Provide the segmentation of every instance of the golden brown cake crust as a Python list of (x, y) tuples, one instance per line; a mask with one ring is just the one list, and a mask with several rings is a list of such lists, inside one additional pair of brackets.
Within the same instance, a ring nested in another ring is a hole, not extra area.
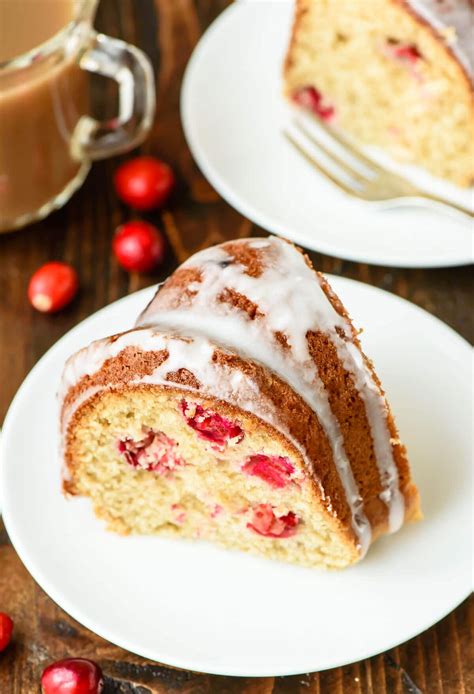
[[(411, 478), (406, 448), (399, 439), (399, 435), (391, 409), (387, 408), (387, 424), (391, 435), (392, 449), (399, 476), (399, 485), (405, 500), (405, 520), (415, 520), (421, 518), (419, 493)], [(342, 303), (330, 286), (325, 277), (318, 272), (322, 288), (339, 314), (347, 319), (351, 320), (349, 315)], [(382, 385), (375, 371), (372, 361), (364, 354), (358, 337), (358, 333), (351, 322), (353, 329), (353, 340), (360, 350), (364, 360), (370, 371), (375, 382), (381, 393), (385, 395)], [(379, 505), (380, 499), (370, 503), (374, 508), (373, 513), (376, 518), (375, 527), (380, 529), (382, 525), (381, 517), (386, 520), (386, 515)], [(352, 384), (350, 388), (353, 397), (358, 399), (357, 415), (363, 419), (360, 408), (364, 406), (360, 401), (360, 397)], [(372, 442), (367, 448), (373, 456)], [(367, 420), (365, 416), (365, 423), (361, 426), (367, 426)], [(364, 466), (362, 459), (358, 464)], [(361, 469), (362, 477), (365, 472)]]

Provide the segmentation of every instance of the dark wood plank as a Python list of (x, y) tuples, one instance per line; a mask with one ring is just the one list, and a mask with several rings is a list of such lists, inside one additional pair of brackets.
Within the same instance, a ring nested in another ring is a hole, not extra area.
[[(95, 310), (124, 295), (164, 278), (176, 265), (197, 249), (231, 238), (265, 233), (226, 204), (200, 173), (186, 145), (179, 119), (179, 95), (182, 73), (193, 48), (205, 28), (228, 3), (221, 0), (102, 0), (96, 25), (106, 32), (137, 44), (149, 53), (156, 70), (158, 107), (155, 128), (141, 150), (167, 159), (179, 174), (179, 187), (168, 210), (148, 216), (164, 229), (170, 246), (166, 264), (158, 271), (148, 276), (126, 275), (111, 258), (110, 243), (115, 227), (132, 214), (115, 199), (111, 178), (119, 159), (96, 163), (84, 186), (66, 207), (28, 229), (0, 238), (0, 422), (23, 378), (38, 359), (65, 332)], [(11, 612), (16, 624), (14, 644), (0, 658), (0, 693), (5, 694), (38, 694), (41, 669), (50, 661), (70, 655), (94, 658), (101, 664), (108, 677), (106, 693), (141, 694), (191, 693), (196, 694), (405, 694), (466, 694), (474, 691), (474, 599), (470, 599), (430, 630), (397, 648), (362, 662), (324, 672), (284, 678), (249, 679), (216, 677), (179, 670), (153, 663), (121, 650), (88, 631), (59, 609), (32, 580), (14, 551), (0, 521), (0, 610)], [(358, 279), (407, 298), (442, 319), (469, 340), (474, 342), (472, 275), (469, 268), (413, 270), (369, 266), (311, 253), (315, 265), (324, 271)], [(31, 273), (42, 263), (53, 258), (69, 261), (79, 269), (82, 292), (70, 307), (57, 316), (42, 316), (32, 311), (26, 300), (26, 287)]]

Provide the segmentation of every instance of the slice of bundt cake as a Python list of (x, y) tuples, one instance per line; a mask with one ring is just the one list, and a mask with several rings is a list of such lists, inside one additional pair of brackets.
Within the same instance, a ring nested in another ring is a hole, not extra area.
[(313, 270), (308, 259), (290, 243), (275, 237), (228, 242), (193, 255), (160, 287), (133, 330), (94, 343), (69, 359), (64, 372), (61, 397), (64, 461), (64, 487), (67, 492), (90, 497), (98, 515), (106, 518), (109, 528), (124, 533), (166, 533), (184, 537), (210, 539), (227, 546), (310, 566), (344, 567), (359, 560), (377, 535), (398, 530), (405, 520), (419, 517), (418, 492), (411, 480), (405, 451), (371, 362), (363, 354), (349, 317), (324, 278)]
[(362, 142), (384, 148), (398, 159), (421, 166), (435, 175), (467, 187), (474, 181), (474, 103), (473, 80), (474, 44), (474, 0), (296, 0), (294, 25), (284, 68), (285, 91), (288, 98), (325, 121), (346, 131)]

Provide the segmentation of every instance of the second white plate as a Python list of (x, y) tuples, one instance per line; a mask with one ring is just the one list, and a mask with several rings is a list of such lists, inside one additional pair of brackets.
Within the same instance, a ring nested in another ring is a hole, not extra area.
[[(288, 143), (281, 132), (291, 119), (291, 110), (283, 98), (281, 74), (283, 59), (288, 44), (293, 8), (293, 2), (253, 1), (235, 3), (218, 18), (203, 36), (188, 65), (182, 89), (181, 110), (183, 125), (189, 145), (200, 168), (219, 193), (240, 212), (265, 229), (284, 236), (306, 247), (332, 255), (357, 261), (401, 267), (431, 267), (467, 264), (473, 261), (473, 224), (448, 215), (414, 207), (394, 210), (380, 209), (342, 193), (312, 168)], [(463, 191), (420, 172), (411, 172), (412, 179), (430, 191), (468, 205), (473, 203), (473, 191)]]
[(412, 304), (374, 288), (349, 280), (331, 277), (331, 283), (359, 325), (364, 326), (362, 340), (386, 388), (411, 459), (414, 477), (420, 489), (425, 520), (377, 542), (359, 565), (341, 572), (327, 572), (280, 564), (205, 544), (150, 537), (122, 537), (106, 532), (85, 499), (65, 500), (60, 491), (60, 467), (58, 459), (58, 415), (55, 394), (65, 359), (77, 349), (102, 336), (127, 329), (151, 297), (152, 288), (124, 298), (84, 321), (53, 346), (34, 368), (18, 392), (6, 418), (2, 435), (0, 477), (5, 525), (18, 554), (40, 586), (75, 619), (113, 643), (148, 658), (179, 667), (212, 673), (249, 676), (282, 675), (322, 670), (371, 656), (409, 639), (438, 621), (467, 597), (471, 589), (471, 429), (470, 348), (454, 331)]

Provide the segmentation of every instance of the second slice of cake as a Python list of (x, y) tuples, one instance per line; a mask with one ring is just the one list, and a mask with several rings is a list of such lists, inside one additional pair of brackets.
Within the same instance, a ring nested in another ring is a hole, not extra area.
[(423, 167), (433, 174), (462, 186), (469, 186), (474, 180), (474, 89), (473, 84), (474, 40), (474, 6), (471, 0), (296, 0), (293, 29), (284, 69), (285, 92), (288, 98), (317, 117), (353, 135), (358, 141), (383, 148), (397, 159)]

